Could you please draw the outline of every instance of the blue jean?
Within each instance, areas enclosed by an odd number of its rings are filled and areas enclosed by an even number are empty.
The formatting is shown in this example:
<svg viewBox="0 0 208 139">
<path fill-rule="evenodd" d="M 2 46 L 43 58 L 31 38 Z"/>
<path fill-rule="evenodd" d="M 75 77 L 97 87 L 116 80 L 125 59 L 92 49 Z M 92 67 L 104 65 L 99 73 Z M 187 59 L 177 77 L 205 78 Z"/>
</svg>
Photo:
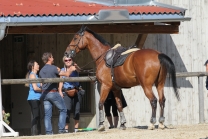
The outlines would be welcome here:
<svg viewBox="0 0 208 139">
<path fill-rule="evenodd" d="M 44 93 L 42 98 L 43 98 L 45 114 L 44 120 L 45 126 L 46 134 L 53 134 L 51 121 L 52 113 L 52 106 L 54 105 L 58 108 L 60 113 L 59 116 L 59 123 L 58 121 L 59 132 L 61 132 L 65 130 L 66 118 L 67 111 L 64 100 L 63 99 L 58 92 L 55 92 L 51 93 Z"/>
<path fill-rule="evenodd" d="M 73 116 L 74 120 L 79 120 L 80 116 L 80 107 L 82 99 L 82 95 L 78 92 L 74 97 L 70 97 L 64 92 L 63 91 L 64 99 L 63 97 L 67 110 L 67 114 L 66 123 L 69 123 L 70 121 L 70 114 L 72 111 L 73 110 L 74 110 L 74 118 Z M 73 105 L 73 108 L 72 107 Z"/>
</svg>

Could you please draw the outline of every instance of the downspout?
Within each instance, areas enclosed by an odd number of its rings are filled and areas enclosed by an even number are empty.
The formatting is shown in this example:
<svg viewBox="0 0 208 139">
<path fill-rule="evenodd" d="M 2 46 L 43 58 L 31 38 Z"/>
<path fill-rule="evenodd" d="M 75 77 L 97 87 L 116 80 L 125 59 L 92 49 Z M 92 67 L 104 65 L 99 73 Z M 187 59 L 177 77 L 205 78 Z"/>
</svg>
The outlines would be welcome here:
<svg viewBox="0 0 208 139">
<path fill-rule="evenodd" d="M 0 42 L 4 37 L 5 35 L 6 23 L 2 23 L 1 25 L 0 23 Z"/>
</svg>

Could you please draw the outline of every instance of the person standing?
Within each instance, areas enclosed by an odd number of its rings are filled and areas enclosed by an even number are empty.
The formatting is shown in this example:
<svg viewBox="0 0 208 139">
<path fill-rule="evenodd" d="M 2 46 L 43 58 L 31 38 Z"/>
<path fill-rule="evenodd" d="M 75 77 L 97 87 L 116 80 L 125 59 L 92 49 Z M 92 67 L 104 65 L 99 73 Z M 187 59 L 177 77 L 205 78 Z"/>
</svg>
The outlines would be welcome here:
<svg viewBox="0 0 208 139">
<path fill-rule="evenodd" d="M 41 99 L 43 99 L 44 108 L 45 112 L 44 120 L 45 126 L 45 130 L 47 135 L 51 135 L 53 134 L 51 121 L 52 113 L 52 106 L 54 105 L 58 108 L 59 112 L 58 132 L 58 133 L 63 134 L 61 133 L 66 133 L 65 130 L 66 113 L 67 111 L 63 98 L 60 95 L 58 91 L 58 83 L 43 83 L 42 88 L 42 94 Z M 56 78 L 59 76 L 69 76 L 70 73 L 75 70 L 75 68 L 73 69 L 72 67 L 71 71 L 64 72 L 60 72 L 60 69 L 52 64 L 54 64 L 54 59 L 52 53 L 48 52 L 47 52 L 43 54 L 42 59 L 45 64 L 43 68 L 41 69 L 39 74 L 40 76 L 40 78 Z"/>
<path fill-rule="evenodd" d="M 31 129 L 31 135 L 33 136 L 42 134 L 41 133 L 41 107 L 40 103 L 41 91 L 41 84 L 39 83 L 30 83 L 28 87 L 29 87 L 29 92 L 27 100 L 30 106 L 32 114 L 33 120 L 32 118 Z M 33 79 L 37 79 L 38 77 L 37 73 L 39 70 L 39 65 L 36 61 L 32 60 L 30 60 L 27 66 L 28 72 L 26 76 L 26 78 Z"/>
<path fill-rule="evenodd" d="M 65 131 L 68 132 L 68 128 L 70 121 L 70 114 L 72 110 L 74 110 L 74 124 L 75 122 L 74 128 L 74 132 L 77 132 L 79 125 L 80 113 L 80 109 L 82 98 L 85 92 L 82 88 L 81 90 L 80 87 L 79 82 L 60 82 L 59 85 L 59 91 L 60 95 L 64 98 L 65 104 L 67 108 L 67 115 L 66 120 Z M 77 77 L 79 76 L 78 71 L 79 73 L 80 69 L 77 65 L 78 64 L 74 63 L 72 59 L 68 57 L 64 56 L 63 59 L 64 64 L 64 68 L 61 69 L 61 71 L 69 71 L 72 69 L 70 68 L 75 68 L 76 70 L 72 72 L 71 73 L 69 76 L 61 76 L 61 78 L 73 77 Z M 67 94 L 66 91 L 67 90 L 73 92 L 71 91 L 76 91 L 71 95 Z M 72 108 L 73 105 L 73 109 Z"/>
<path fill-rule="evenodd" d="M 106 116 L 110 126 L 109 129 L 116 128 L 117 128 L 119 118 L 118 115 L 118 111 L 115 98 L 113 93 L 114 92 L 110 91 L 107 97 L 105 102 L 104 103 L 104 108 Z M 121 98 L 122 106 L 124 109 L 127 105 L 126 101 L 123 95 L 122 90 L 121 91 Z M 110 111 L 110 110 L 112 107 L 113 119 Z"/>
</svg>

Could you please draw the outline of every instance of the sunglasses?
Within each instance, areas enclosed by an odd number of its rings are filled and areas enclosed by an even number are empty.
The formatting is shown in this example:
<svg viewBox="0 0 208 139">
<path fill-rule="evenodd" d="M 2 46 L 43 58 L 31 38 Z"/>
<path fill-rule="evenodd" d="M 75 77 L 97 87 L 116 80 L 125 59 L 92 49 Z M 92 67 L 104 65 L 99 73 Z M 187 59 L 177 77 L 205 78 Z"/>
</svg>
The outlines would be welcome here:
<svg viewBox="0 0 208 139">
<path fill-rule="evenodd" d="M 67 59 L 63 61 L 67 62 L 68 61 L 72 61 L 72 59 Z"/>
</svg>

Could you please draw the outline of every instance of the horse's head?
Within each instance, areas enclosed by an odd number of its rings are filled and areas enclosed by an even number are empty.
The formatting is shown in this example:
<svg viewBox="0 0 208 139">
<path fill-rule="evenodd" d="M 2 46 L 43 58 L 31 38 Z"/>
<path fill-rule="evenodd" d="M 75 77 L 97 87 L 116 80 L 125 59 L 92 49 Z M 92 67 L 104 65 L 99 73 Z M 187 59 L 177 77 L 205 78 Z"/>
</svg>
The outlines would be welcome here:
<svg viewBox="0 0 208 139">
<path fill-rule="evenodd" d="M 69 45 L 68 45 L 64 54 L 65 56 L 70 57 L 75 57 L 76 55 L 76 53 L 80 52 L 80 51 L 85 49 L 87 45 L 86 41 L 87 42 L 85 35 L 85 32 L 87 27 L 83 26 L 82 26 L 80 30 L 75 34 L 72 40 Z"/>
</svg>

